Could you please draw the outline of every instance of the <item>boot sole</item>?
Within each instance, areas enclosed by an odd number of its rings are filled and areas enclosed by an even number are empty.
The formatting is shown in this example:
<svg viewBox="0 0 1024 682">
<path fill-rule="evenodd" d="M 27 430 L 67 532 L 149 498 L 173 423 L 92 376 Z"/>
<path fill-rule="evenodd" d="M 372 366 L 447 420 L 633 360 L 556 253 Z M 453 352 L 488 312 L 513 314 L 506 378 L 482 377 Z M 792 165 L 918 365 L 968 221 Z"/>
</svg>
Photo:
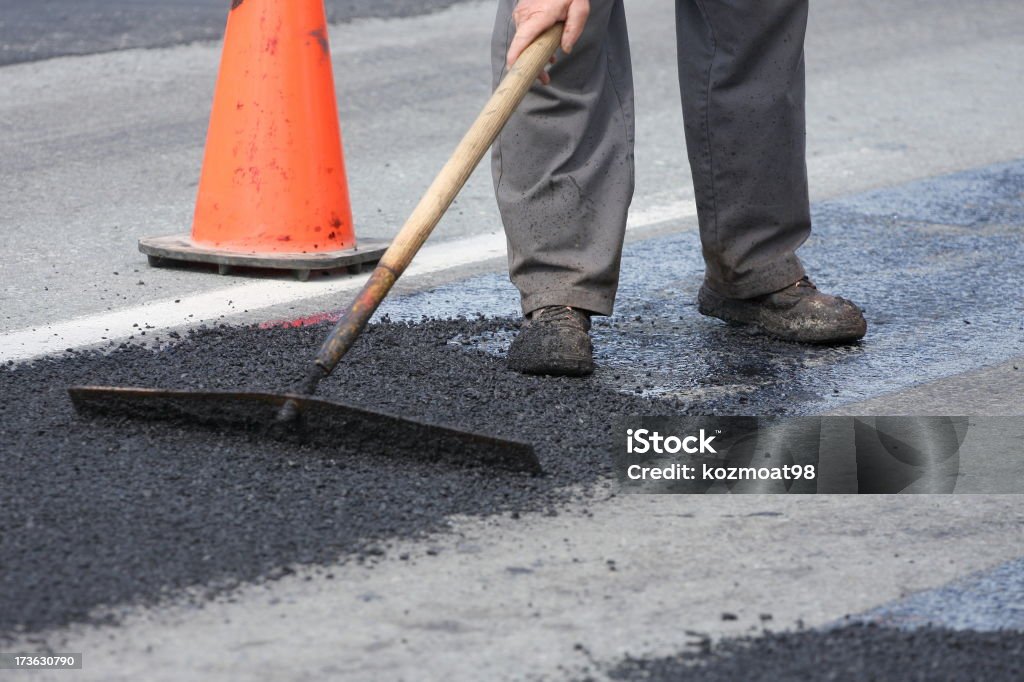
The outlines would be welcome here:
<svg viewBox="0 0 1024 682">
<path fill-rule="evenodd" d="M 510 370 L 523 374 L 530 375 L 561 376 L 580 377 L 592 374 L 594 370 L 594 365 L 592 361 L 576 359 L 552 357 L 547 357 L 544 362 L 530 364 L 523 362 L 509 361 L 508 366 Z"/>
</svg>

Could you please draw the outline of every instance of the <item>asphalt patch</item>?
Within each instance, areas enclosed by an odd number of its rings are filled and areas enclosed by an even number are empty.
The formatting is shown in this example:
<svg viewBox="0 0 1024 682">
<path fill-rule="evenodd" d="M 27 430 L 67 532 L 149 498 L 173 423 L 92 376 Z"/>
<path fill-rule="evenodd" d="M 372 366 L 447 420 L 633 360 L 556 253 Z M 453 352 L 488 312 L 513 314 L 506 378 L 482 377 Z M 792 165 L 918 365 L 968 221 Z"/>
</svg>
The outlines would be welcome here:
<svg viewBox="0 0 1024 682">
<path fill-rule="evenodd" d="M 407 416 L 533 443 L 546 473 L 542 476 L 512 473 L 496 468 L 439 466 L 388 450 L 389 433 L 381 433 L 379 449 L 360 452 L 283 443 L 254 435 L 195 424 L 77 417 L 64 391 L 71 384 L 102 384 L 175 388 L 283 390 L 300 378 L 327 331 L 327 324 L 296 328 L 222 327 L 197 331 L 158 349 L 127 345 L 110 353 L 78 353 L 0 369 L 0 562 L 0 633 L 31 632 L 76 621 L 112 619 L 111 605 L 153 601 L 194 587 L 197 600 L 247 581 L 279 577 L 298 564 L 326 565 L 341 561 L 371 561 L 386 553 L 388 541 L 445 530 L 450 515 L 547 512 L 610 473 L 611 414 L 664 412 L 677 407 L 579 380 L 526 377 L 507 371 L 500 359 L 450 341 L 515 328 L 513 320 L 373 324 L 321 388 L 318 395 Z"/>
<path fill-rule="evenodd" d="M 770 634 L 754 638 L 725 640 L 714 646 L 663 658 L 627 658 L 607 673 L 611 679 L 624 681 L 681 682 L 691 680 L 703 682 L 734 681 L 808 682 L 813 680 L 848 681 L 934 682 L 1015 681 L 1024 678 L 1024 634 L 1010 631 L 980 632 L 933 628 L 911 630 L 855 625 L 831 630 Z"/>
</svg>

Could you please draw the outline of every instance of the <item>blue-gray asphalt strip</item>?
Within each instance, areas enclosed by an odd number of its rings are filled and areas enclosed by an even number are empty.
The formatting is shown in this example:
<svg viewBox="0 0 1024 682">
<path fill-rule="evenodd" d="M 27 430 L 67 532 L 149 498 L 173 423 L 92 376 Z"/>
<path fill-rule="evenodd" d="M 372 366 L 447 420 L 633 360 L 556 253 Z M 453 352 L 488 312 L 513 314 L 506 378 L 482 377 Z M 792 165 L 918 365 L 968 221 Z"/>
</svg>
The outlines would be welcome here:
<svg viewBox="0 0 1024 682">
<path fill-rule="evenodd" d="M 1020 631 L 1024 637 L 1024 557 L 1003 564 L 993 569 L 972 574 L 940 588 L 916 593 L 894 603 L 883 606 L 855 619 L 861 621 L 889 627 L 916 628 L 929 626 L 960 630 L 987 631 Z"/>
<path fill-rule="evenodd" d="M 706 404 L 708 414 L 812 414 L 1024 355 L 1024 159 L 818 204 L 813 211 L 814 233 L 800 253 L 819 288 L 851 298 L 865 309 L 870 331 L 860 345 L 827 349 L 772 342 L 754 347 L 744 342 L 747 332 L 695 315 L 694 300 L 703 271 L 697 234 L 685 233 L 642 241 L 626 247 L 615 318 L 595 318 L 594 339 L 599 383 L 652 396 L 676 396 Z M 394 318 L 415 319 L 425 311 L 437 316 L 517 315 L 517 297 L 502 273 L 481 276 L 387 303 L 382 308 Z M 509 333 L 471 344 L 501 354 L 513 335 Z"/>
<path fill-rule="evenodd" d="M 0 0 L 0 66 L 61 56 L 89 54 L 129 48 L 164 47 L 203 40 L 218 39 L 222 36 L 231 0 Z M 335 23 L 366 17 L 400 17 L 425 13 L 446 7 L 464 0 L 325 0 L 328 21 Z"/>
</svg>

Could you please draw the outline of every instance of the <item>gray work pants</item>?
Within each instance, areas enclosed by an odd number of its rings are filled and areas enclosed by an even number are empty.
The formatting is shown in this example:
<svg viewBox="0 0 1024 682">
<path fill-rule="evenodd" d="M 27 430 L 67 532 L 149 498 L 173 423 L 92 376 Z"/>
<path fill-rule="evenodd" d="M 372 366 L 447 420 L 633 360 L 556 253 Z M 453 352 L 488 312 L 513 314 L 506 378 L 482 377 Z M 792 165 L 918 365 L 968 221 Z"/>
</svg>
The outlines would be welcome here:
<svg viewBox="0 0 1024 682">
<path fill-rule="evenodd" d="M 678 66 L 687 150 L 693 175 L 707 287 L 734 299 L 753 297 L 784 288 L 805 274 L 795 251 L 809 236 L 810 223 L 805 154 L 804 80 L 803 48 L 808 0 L 676 0 Z M 548 305 L 568 305 L 603 315 L 612 314 L 627 213 L 633 191 L 634 112 L 629 46 L 622 0 L 591 0 L 591 14 L 577 47 L 551 67 L 551 85 L 535 84 L 494 145 L 492 167 L 497 199 L 509 246 L 510 277 L 521 293 L 524 314 Z M 491 48 L 495 85 L 504 73 L 506 51 L 515 30 L 511 15 L 517 0 L 500 0 Z"/>
</svg>

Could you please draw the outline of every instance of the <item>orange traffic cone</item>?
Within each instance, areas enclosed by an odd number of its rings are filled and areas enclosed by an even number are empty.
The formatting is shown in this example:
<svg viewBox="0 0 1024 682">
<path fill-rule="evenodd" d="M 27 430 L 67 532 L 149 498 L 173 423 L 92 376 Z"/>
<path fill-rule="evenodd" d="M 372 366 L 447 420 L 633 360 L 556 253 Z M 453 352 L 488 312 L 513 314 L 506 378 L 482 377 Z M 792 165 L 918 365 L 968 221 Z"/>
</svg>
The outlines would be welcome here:
<svg viewBox="0 0 1024 682">
<path fill-rule="evenodd" d="M 140 239 L 139 249 L 149 257 L 150 265 L 161 266 L 169 260 L 215 263 L 225 275 L 235 266 L 287 269 L 306 280 L 311 270 L 352 267 L 378 260 L 388 244 L 382 241 L 356 243 L 344 166 L 323 0 L 233 0 L 228 19 L 191 235 Z"/>
</svg>

